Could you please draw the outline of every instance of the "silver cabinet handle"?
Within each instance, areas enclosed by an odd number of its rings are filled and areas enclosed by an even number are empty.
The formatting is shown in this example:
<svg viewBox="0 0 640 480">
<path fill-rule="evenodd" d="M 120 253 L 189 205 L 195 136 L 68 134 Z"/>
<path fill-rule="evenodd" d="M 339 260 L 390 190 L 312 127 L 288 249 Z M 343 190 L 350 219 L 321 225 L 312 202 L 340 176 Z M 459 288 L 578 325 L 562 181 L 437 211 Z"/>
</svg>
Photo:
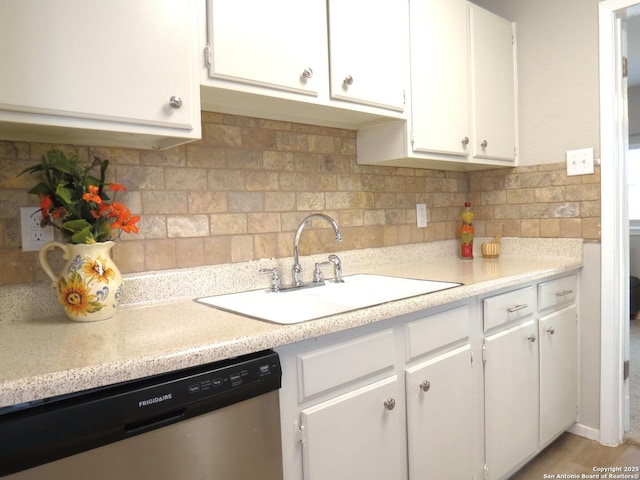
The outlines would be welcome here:
<svg viewBox="0 0 640 480">
<path fill-rule="evenodd" d="M 574 290 L 563 290 L 561 291 L 556 293 L 556 296 L 559 297 L 563 297 L 568 295 L 574 292 L 572 291 Z"/>
<path fill-rule="evenodd" d="M 176 109 L 180 109 L 182 106 L 182 99 L 178 96 L 171 96 L 169 101 L 169 105 L 173 108 Z"/>
<path fill-rule="evenodd" d="M 343 86 L 346 87 L 347 87 L 353 84 L 353 78 L 351 75 L 347 75 L 343 81 Z"/>
<path fill-rule="evenodd" d="M 483 140 L 483 141 L 480 146 L 484 149 L 485 148 L 489 145 L 488 144 L 487 140 Z"/>
<path fill-rule="evenodd" d="M 461 142 L 463 146 L 467 146 L 468 145 L 470 140 L 469 139 L 469 138 L 465 136 L 462 140 Z"/>
<path fill-rule="evenodd" d="M 311 67 L 308 67 L 303 70 L 302 76 L 307 79 L 309 79 L 313 77 L 313 71 Z"/>
<path fill-rule="evenodd" d="M 509 308 L 507 308 L 507 310 L 509 313 L 513 313 L 526 308 L 529 306 L 526 304 L 520 304 L 522 305 L 517 305 L 513 307 Z"/>
<path fill-rule="evenodd" d="M 531 343 L 535 343 L 536 339 L 536 338 L 535 334 L 529 334 L 527 337 L 527 338 Z"/>
<path fill-rule="evenodd" d="M 396 403 L 394 399 L 390 397 L 385 400 L 384 405 L 387 410 L 393 410 L 395 406 Z"/>
<path fill-rule="evenodd" d="M 420 387 L 423 392 L 428 392 L 430 389 L 430 382 L 427 380 L 424 381 L 420 383 Z"/>
<path fill-rule="evenodd" d="M 554 327 L 550 327 L 546 329 L 546 332 L 550 335 L 554 335 L 555 331 Z"/>
</svg>

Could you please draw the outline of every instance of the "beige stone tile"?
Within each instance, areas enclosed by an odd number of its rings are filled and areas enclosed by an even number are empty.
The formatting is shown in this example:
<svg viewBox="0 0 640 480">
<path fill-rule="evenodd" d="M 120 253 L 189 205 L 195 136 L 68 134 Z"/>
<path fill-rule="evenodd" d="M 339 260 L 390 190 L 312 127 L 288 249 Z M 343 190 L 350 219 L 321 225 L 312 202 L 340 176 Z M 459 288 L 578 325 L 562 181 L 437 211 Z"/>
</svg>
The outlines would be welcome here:
<svg viewBox="0 0 640 480">
<path fill-rule="evenodd" d="M 127 273 L 141 272 L 145 271 L 145 242 L 141 241 L 129 241 L 125 242 L 118 242 L 112 250 L 113 255 L 112 257 L 122 274 Z"/>
<path fill-rule="evenodd" d="M 193 215 L 189 216 L 169 216 L 167 219 L 167 236 L 170 238 L 180 238 L 201 237 L 209 235 L 209 220 L 207 215 Z"/>
<path fill-rule="evenodd" d="M 565 238 L 580 238 L 582 234 L 582 220 L 578 218 L 560 218 L 560 237 Z"/>
<path fill-rule="evenodd" d="M 207 177 L 208 189 L 216 192 L 236 190 L 245 190 L 246 178 L 247 172 L 243 171 L 224 169 L 226 170 L 219 170 L 208 170 Z"/>
<path fill-rule="evenodd" d="M 296 209 L 296 194 L 292 192 L 265 192 L 264 203 L 266 212 L 272 212 L 291 211 Z"/>
<path fill-rule="evenodd" d="M 164 169 L 157 166 L 118 165 L 116 171 L 116 181 L 126 185 L 129 190 L 155 190 L 164 188 Z"/>
<path fill-rule="evenodd" d="M 145 241 L 145 271 L 177 268 L 176 254 L 175 249 L 175 241 L 172 239 L 156 239 Z"/>
<path fill-rule="evenodd" d="M 315 211 L 324 212 L 325 208 L 325 193 L 319 193 L 301 192 L 296 194 L 296 209 L 300 211 Z"/>
<path fill-rule="evenodd" d="M 228 197 L 228 206 L 229 212 L 233 213 L 246 212 L 244 213 L 255 212 L 259 212 L 264 211 L 264 192 L 229 192 Z"/>
<path fill-rule="evenodd" d="M 531 237 L 535 238 L 540 236 L 540 219 L 522 219 L 521 222 L 521 236 L 526 238 L 527 237 Z"/>
<path fill-rule="evenodd" d="M 204 123 L 202 130 L 203 142 L 214 146 L 223 147 L 229 147 L 240 146 L 242 143 L 242 128 L 237 126 L 229 125 L 225 125 L 214 123 Z"/>
<path fill-rule="evenodd" d="M 202 238 L 180 238 L 176 240 L 176 263 L 179 268 L 192 267 L 198 266 L 204 264 L 204 243 Z"/>
<path fill-rule="evenodd" d="M 172 191 L 154 190 L 152 191 L 142 191 L 142 201 L 144 208 L 143 214 L 188 214 L 188 196 L 186 191 Z"/>
<path fill-rule="evenodd" d="M 230 245 L 231 251 L 231 261 L 232 263 L 249 261 L 254 259 L 254 245 L 253 236 L 249 235 L 244 235 L 242 236 L 232 236 Z"/>
<path fill-rule="evenodd" d="M 203 237 L 203 246 L 204 264 L 209 265 L 231 263 L 231 236 L 215 236 L 213 237 Z"/>
<path fill-rule="evenodd" d="M 162 150 L 144 150 L 140 151 L 140 160 L 143 165 L 163 166 L 182 167 L 186 166 L 186 147 L 184 145 Z"/>
<path fill-rule="evenodd" d="M 277 232 L 281 231 L 281 218 L 279 213 L 249 213 L 247 216 L 247 225 L 248 233 L 252 234 L 257 233 Z"/>
<path fill-rule="evenodd" d="M 506 190 L 506 196 L 508 204 L 529 204 L 534 201 L 535 193 L 534 195 L 535 190 L 532 188 L 519 188 L 521 189 L 510 190 Z"/>
<path fill-rule="evenodd" d="M 248 232 L 248 224 L 247 215 L 239 213 L 237 214 L 221 213 L 223 214 L 213 214 L 209 216 L 210 228 L 210 235 L 233 235 L 244 234 Z"/>
<path fill-rule="evenodd" d="M 278 248 L 277 233 L 260 233 L 255 235 L 254 236 L 254 245 L 255 259 L 270 258 L 274 258 L 278 257 Z M 268 285 L 268 277 L 265 277 L 266 285 Z"/>
<path fill-rule="evenodd" d="M 15 248 L 3 248 L 0 257 L 0 285 L 6 285 L 22 283 L 28 283 L 34 281 L 34 262 L 37 252 L 23 252 L 19 249 Z"/>
<path fill-rule="evenodd" d="M 540 219 L 540 236 L 544 238 L 556 238 L 560 237 L 560 219 L 553 218 Z"/>
<path fill-rule="evenodd" d="M 279 190 L 279 176 L 277 172 L 266 172 L 262 170 L 260 171 L 255 171 L 247 172 L 245 177 L 246 189 L 249 191 L 275 191 Z"/>
<path fill-rule="evenodd" d="M 175 190 L 199 191 L 203 191 L 207 189 L 207 183 L 206 170 L 197 168 L 166 168 L 164 173 L 165 177 L 165 188 Z"/>
<path fill-rule="evenodd" d="M 295 156 L 292 152 L 269 151 L 265 151 L 263 154 L 263 165 L 265 169 L 285 171 L 293 171 L 295 168 Z"/>
<path fill-rule="evenodd" d="M 265 149 L 272 150 L 276 148 L 276 133 L 274 130 L 261 128 L 249 127 L 244 127 L 241 132 L 241 136 L 242 146 L 252 148 L 263 150 Z"/>
<path fill-rule="evenodd" d="M 188 192 L 188 210 L 190 214 L 215 213 L 220 213 L 228 211 L 228 197 L 226 192 L 206 191 L 200 191 L 196 192 Z"/>
<path fill-rule="evenodd" d="M 207 146 L 199 143 L 197 144 L 188 144 L 186 147 L 186 163 L 188 167 L 205 168 L 226 168 L 226 149 L 221 147 L 215 147 Z"/>
</svg>

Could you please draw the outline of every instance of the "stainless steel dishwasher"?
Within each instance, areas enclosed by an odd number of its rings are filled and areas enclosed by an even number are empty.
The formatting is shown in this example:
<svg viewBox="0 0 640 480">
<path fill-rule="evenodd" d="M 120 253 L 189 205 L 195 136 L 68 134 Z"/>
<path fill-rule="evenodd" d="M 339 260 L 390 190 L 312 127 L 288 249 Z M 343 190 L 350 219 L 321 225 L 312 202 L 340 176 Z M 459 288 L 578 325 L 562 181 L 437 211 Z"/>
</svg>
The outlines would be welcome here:
<svg viewBox="0 0 640 480">
<path fill-rule="evenodd" d="M 271 350 L 193 368 L 64 396 L 0 409 L 0 477 L 13 480 L 70 480 L 79 479 L 106 480 L 147 479 L 282 480 L 282 466 L 278 390 L 281 384 L 281 368 L 278 355 Z"/>
</svg>

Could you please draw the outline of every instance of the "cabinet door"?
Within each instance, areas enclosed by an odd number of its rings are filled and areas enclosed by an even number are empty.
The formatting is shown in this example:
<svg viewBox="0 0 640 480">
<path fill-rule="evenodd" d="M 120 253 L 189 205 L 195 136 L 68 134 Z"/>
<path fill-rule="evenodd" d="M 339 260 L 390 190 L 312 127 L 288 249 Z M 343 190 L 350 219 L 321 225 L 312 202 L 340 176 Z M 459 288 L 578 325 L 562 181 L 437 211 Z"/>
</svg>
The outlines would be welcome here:
<svg viewBox="0 0 640 480">
<path fill-rule="evenodd" d="M 405 421 L 402 396 L 397 376 L 389 378 L 303 410 L 301 414 L 301 424 L 305 437 L 303 445 L 304 480 L 349 480 L 358 479 L 379 480 L 400 479 L 402 474 L 402 465 L 406 460 L 402 437 L 404 432 L 402 425 Z M 392 409 L 390 403 L 392 398 L 395 403 Z"/>
<path fill-rule="evenodd" d="M 208 0 L 208 13 L 209 43 L 212 50 L 209 77 L 229 80 L 308 95 L 317 96 L 320 88 L 327 88 L 328 69 L 327 60 L 326 7 L 322 0 L 314 0 L 302 2 L 295 0 L 278 0 L 266 2 L 261 0 Z"/>
<path fill-rule="evenodd" d="M 404 110 L 404 95 L 409 72 L 408 53 L 408 0 L 377 0 L 374 8 L 369 0 L 328 0 L 329 11 L 330 73 L 331 97 L 400 111 Z"/>
<path fill-rule="evenodd" d="M 199 100 L 194 68 L 195 53 L 193 48 L 196 22 L 193 2 L 178 0 L 134 0 L 125 2 L 72 0 L 5 0 L 0 3 L 0 17 L 4 19 L 0 35 L 0 59 L 7 74 L 0 76 L 0 110 L 159 126 L 168 126 L 191 130 L 199 120 Z M 181 98 L 182 108 L 171 108 L 170 99 L 175 96 Z M 194 116 L 194 102 L 198 113 Z"/>
<path fill-rule="evenodd" d="M 473 426 L 476 421 L 473 415 L 473 380 L 469 346 L 467 345 L 406 370 L 407 419 L 409 462 L 409 480 L 432 479 L 470 479 L 473 475 Z"/>
<path fill-rule="evenodd" d="M 577 407 L 578 383 L 577 321 L 576 305 L 563 309 L 539 319 L 540 379 L 540 447 L 544 446 L 568 427 L 576 419 Z"/>
<path fill-rule="evenodd" d="M 471 51 L 473 119 L 473 129 L 472 140 L 474 157 L 513 160 L 515 156 L 515 84 L 513 28 L 511 23 L 483 9 L 470 5 Z"/>
<path fill-rule="evenodd" d="M 485 455 L 490 479 L 499 479 L 535 452 L 538 447 L 538 423 L 539 393 L 537 327 L 535 320 L 531 320 L 485 338 Z"/>
<path fill-rule="evenodd" d="M 467 2 L 460 0 L 412 0 L 410 6 L 412 126 L 413 150 L 466 156 L 468 152 L 468 144 L 470 135 L 468 72 L 468 31 Z"/>
</svg>

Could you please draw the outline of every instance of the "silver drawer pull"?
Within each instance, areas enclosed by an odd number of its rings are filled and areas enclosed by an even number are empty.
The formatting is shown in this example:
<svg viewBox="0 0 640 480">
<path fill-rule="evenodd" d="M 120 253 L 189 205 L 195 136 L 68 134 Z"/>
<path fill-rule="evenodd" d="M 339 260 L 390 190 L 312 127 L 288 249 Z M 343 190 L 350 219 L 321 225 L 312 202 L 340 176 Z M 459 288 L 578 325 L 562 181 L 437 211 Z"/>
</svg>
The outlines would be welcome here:
<svg viewBox="0 0 640 480">
<path fill-rule="evenodd" d="M 534 343 L 536 341 L 536 337 L 535 334 L 529 334 L 526 339 L 532 343 Z"/>
<path fill-rule="evenodd" d="M 528 308 L 528 305 L 526 304 L 520 304 L 522 305 L 517 305 L 506 310 L 510 313 L 518 312 L 517 311 Z"/>
<path fill-rule="evenodd" d="M 563 297 L 568 295 L 574 292 L 572 291 L 574 290 L 563 290 L 561 291 L 556 293 L 556 296 L 559 297 Z"/>
<path fill-rule="evenodd" d="M 554 327 L 550 327 L 546 329 L 546 332 L 550 335 L 554 335 L 555 331 Z"/>
<path fill-rule="evenodd" d="M 428 392 L 430 389 L 430 383 L 428 380 L 424 380 L 426 381 L 421 382 L 420 387 L 423 392 Z"/>
</svg>

